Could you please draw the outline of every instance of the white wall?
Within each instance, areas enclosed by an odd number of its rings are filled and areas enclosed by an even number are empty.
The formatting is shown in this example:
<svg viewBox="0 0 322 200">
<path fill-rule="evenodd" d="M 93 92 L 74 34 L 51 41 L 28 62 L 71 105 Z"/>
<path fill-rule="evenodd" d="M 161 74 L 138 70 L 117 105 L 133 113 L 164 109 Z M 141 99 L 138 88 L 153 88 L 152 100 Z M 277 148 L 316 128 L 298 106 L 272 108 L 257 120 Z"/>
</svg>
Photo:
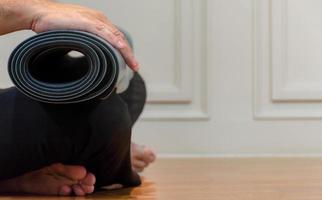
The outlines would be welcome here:
<svg viewBox="0 0 322 200">
<path fill-rule="evenodd" d="M 141 64 L 141 72 L 148 82 L 149 94 L 149 102 L 142 119 L 134 129 L 134 139 L 139 142 L 151 145 L 160 153 L 169 155 L 178 154 L 226 155 L 271 154 L 275 155 L 288 154 L 322 154 L 322 14 L 320 10 L 322 2 L 318 0 L 165 0 L 139 0 L 135 1 L 125 0 L 92 1 L 88 0 L 77 1 L 65 0 L 65 2 L 74 2 L 102 10 L 114 22 L 130 31 L 134 37 L 137 56 Z M 15 44 L 25 37 L 27 33 L 19 33 L 0 38 L 0 60 L 2 65 L 0 82 L 3 86 L 9 84 L 5 69 L 7 57 Z"/>
</svg>

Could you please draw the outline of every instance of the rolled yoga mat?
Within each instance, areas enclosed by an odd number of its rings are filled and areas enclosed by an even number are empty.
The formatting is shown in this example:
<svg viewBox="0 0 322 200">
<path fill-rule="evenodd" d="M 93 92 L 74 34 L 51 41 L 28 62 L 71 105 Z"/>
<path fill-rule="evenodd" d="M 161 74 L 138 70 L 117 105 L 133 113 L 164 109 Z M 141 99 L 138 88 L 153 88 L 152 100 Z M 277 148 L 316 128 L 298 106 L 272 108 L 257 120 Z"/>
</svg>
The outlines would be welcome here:
<svg viewBox="0 0 322 200">
<path fill-rule="evenodd" d="M 82 102 L 97 98 L 106 98 L 115 90 L 117 86 L 125 77 L 128 74 L 126 65 L 120 53 L 110 44 L 96 35 L 82 31 L 68 30 L 57 30 L 38 34 L 27 39 L 16 47 L 9 58 L 8 65 L 8 71 L 11 79 L 18 89 L 24 94 L 37 101 L 56 104 L 66 104 Z"/>
</svg>

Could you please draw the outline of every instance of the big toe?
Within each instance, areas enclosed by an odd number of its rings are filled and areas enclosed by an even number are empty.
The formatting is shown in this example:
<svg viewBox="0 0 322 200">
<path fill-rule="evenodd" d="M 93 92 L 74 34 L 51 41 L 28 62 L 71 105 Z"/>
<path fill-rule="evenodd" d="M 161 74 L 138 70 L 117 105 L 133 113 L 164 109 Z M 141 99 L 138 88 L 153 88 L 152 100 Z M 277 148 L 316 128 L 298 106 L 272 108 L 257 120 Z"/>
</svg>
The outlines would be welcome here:
<svg viewBox="0 0 322 200">
<path fill-rule="evenodd" d="M 151 148 L 147 147 L 142 147 L 144 148 L 143 151 L 143 156 L 142 156 L 145 162 L 150 163 L 154 162 L 156 158 L 156 156 L 154 152 Z"/>
<path fill-rule="evenodd" d="M 69 179 L 77 182 L 85 178 L 87 173 L 85 167 L 81 166 L 64 165 L 59 163 L 57 163 L 50 166 L 49 167 L 49 171 L 51 171 L 53 173 L 58 174 Z"/>
<path fill-rule="evenodd" d="M 148 164 L 152 162 L 156 159 L 156 156 L 154 152 L 151 148 L 144 145 L 139 145 L 135 143 L 132 142 L 131 147 L 131 155 L 134 161 L 135 159 L 140 160 Z"/>
<path fill-rule="evenodd" d="M 86 194 L 90 194 L 90 193 L 94 192 L 95 187 L 94 187 L 96 180 L 96 179 L 95 175 L 91 173 L 87 173 L 86 177 L 84 179 L 80 180 L 79 184 L 82 189 Z"/>
<path fill-rule="evenodd" d="M 96 180 L 96 179 L 95 175 L 89 172 L 88 172 L 85 177 L 85 179 L 84 177 L 81 181 L 80 179 L 80 183 L 85 185 L 92 186 L 95 184 Z"/>
</svg>

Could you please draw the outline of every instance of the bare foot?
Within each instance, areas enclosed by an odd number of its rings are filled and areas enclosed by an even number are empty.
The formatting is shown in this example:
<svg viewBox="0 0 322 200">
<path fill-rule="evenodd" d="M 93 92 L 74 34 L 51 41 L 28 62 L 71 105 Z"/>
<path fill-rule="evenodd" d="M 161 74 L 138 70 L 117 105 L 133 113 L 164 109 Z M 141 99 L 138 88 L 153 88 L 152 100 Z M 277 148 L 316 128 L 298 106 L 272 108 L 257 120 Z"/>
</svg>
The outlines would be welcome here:
<svg viewBox="0 0 322 200">
<path fill-rule="evenodd" d="M 132 142 L 131 145 L 131 159 L 132 169 L 137 172 L 141 172 L 151 163 L 156 159 L 156 156 L 153 150 L 150 148 L 143 145 L 139 145 L 135 143 Z"/>
<path fill-rule="evenodd" d="M 27 193 L 31 194 L 52 195 L 56 195 L 65 196 L 70 195 L 73 193 L 78 196 L 83 196 L 91 193 L 94 191 L 95 177 L 93 174 L 87 172 L 85 168 L 81 166 L 69 166 L 57 163 L 41 169 L 31 172 L 25 174 L 21 176 L 0 182 L 0 192 L 4 193 L 4 192 Z"/>
<path fill-rule="evenodd" d="M 141 172 L 151 163 L 156 159 L 156 156 L 153 150 L 143 145 L 139 145 L 135 143 L 131 142 L 131 159 L 132 169 L 137 172 Z M 123 185 L 121 184 L 113 184 L 111 185 L 102 187 L 102 189 L 111 190 L 115 190 L 123 188 Z"/>
</svg>

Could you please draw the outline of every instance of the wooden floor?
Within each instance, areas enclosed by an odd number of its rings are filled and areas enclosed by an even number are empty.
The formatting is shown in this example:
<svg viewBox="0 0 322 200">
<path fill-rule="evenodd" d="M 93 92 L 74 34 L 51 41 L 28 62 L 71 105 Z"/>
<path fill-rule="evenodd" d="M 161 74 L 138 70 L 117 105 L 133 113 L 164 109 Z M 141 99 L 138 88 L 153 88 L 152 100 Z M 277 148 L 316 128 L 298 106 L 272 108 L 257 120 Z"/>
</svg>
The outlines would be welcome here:
<svg viewBox="0 0 322 200">
<path fill-rule="evenodd" d="M 75 199 L 112 200 L 122 199 L 141 200 L 151 200 L 155 199 L 164 200 L 247 200 L 322 200 L 322 158 L 299 158 L 295 159 L 279 158 L 264 158 L 260 159 L 250 158 L 245 159 L 160 159 L 143 174 L 143 186 L 132 189 L 124 189 L 106 192 L 99 192 L 86 197 L 78 197 Z M 0 197 L 0 200 L 19 199 L 34 199 L 38 200 L 45 199 L 57 199 L 57 197 L 14 196 L 16 197 Z M 65 197 L 60 199 L 67 200 L 76 198 L 74 197 Z"/>
</svg>

